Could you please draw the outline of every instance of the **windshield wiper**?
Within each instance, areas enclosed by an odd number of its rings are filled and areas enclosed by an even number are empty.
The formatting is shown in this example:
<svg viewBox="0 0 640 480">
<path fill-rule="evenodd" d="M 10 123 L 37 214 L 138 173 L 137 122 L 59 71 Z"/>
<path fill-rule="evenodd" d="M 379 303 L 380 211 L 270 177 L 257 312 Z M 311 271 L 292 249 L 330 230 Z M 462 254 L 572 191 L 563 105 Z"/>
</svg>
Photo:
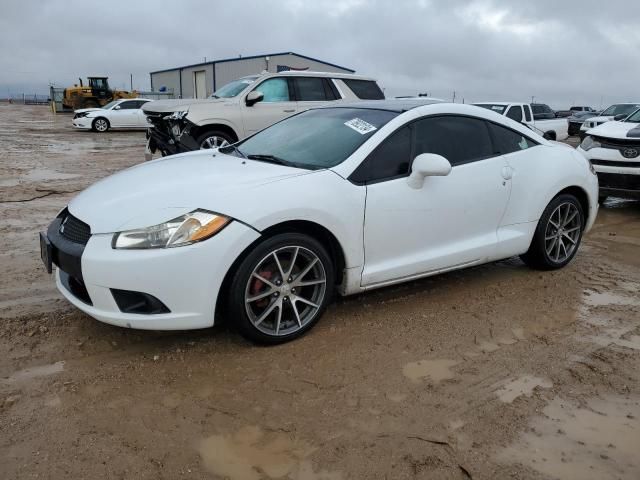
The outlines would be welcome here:
<svg viewBox="0 0 640 480">
<path fill-rule="evenodd" d="M 265 154 L 249 154 L 246 158 L 253 160 L 257 160 L 272 163 L 281 165 L 290 166 L 290 163 L 285 160 L 273 155 Z"/>
<path fill-rule="evenodd" d="M 219 148 L 218 150 L 223 153 L 225 154 L 231 152 L 229 151 L 233 151 L 236 152 L 239 156 L 243 158 L 247 158 L 245 154 L 236 146 L 232 144 L 231 145 L 227 145 Z"/>
</svg>

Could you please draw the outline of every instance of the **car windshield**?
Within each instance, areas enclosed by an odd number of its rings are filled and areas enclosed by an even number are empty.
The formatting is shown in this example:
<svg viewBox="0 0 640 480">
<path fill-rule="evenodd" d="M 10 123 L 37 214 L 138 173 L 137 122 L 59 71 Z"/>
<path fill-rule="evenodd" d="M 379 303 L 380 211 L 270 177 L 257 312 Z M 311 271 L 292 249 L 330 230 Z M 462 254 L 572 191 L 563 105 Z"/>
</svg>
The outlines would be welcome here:
<svg viewBox="0 0 640 480">
<path fill-rule="evenodd" d="M 617 104 L 609 107 L 600 115 L 605 116 L 614 116 L 623 114 L 625 115 L 629 115 L 639 108 L 640 108 L 640 104 Z"/>
<path fill-rule="evenodd" d="M 503 115 L 505 110 L 507 106 L 508 105 L 497 104 L 473 104 L 476 106 L 491 110 L 499 114 Z"/>
<path fill-rule="evenodd" d="M 116 100 L 117 101 L 112 101 L 103 106 L 103 107 L 101 108 L 106 110 L 111 108 L 120 102 Z"/>
<path fill-rule="evenodd" d="M 640 109 L 638 110 L 637 110 L 624 120 L 626 122 L 636 123 L 640 123 Z"/>
<path fill-rule="evenodd" d="M 284 120 L 237 144 L 241 154 L 251 159 L 271 161 L 301 168 L 312 169 L 330 168 L 343 162 L 359 147 L 369 139 L 376 131 L 398 115 L 400 113 L 383 110 L 338 107 L 309 110 Z"/>
<path fill-rule="evenodd" d="M 209 98 L 229 98 L 237 96 L 240 93 L 249 85 L 253 83 L 258 77 L 256 76 L 252 76 L 250 77 L 245 77 L 231 82 L 223 86 L 212 94 Z"/>
</svg>

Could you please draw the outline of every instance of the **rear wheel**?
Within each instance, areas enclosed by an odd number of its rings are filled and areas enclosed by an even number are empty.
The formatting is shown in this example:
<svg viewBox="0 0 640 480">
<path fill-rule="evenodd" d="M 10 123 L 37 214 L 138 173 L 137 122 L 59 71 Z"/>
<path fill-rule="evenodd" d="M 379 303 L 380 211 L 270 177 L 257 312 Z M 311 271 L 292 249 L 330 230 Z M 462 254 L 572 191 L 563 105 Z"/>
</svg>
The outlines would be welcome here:
<svg viewBox="0 0 640 480">
<path fill-rule="evenodd" d="M 230 289 L 229 312 L 234 325 L 245 338 L 258 343 L 269 344 L 283 343 L 297 338 L 312 328 L 322 315 L 332 297 L 334 288 L 334 271 L 333 262 L 322 244 L 310 236 L 298 233 L 283 233 L 270 238 L 258 245 L 240 264 L 232 280 Z"/>
<path fill-rule="evenodd" d="M 568 194 L 562 194 L 553 199 L 544 211 L 539 221 L 529 250 L 521 257 L 526 264 L 534 268 L 548 270 L 562 268 L 572 260 L 576 253 L 580 244 L 585 222 L 583 210 L 575 196 Z"/>
<path fill-rule="evenodd" d="M 224 132 L 214 130 L 205 133 L 199 136 L 196 141 L 200 149 L 211 149 L 223 147 L 235 142 L 231 137 L 231 136 Z"/>
<path fill-rule="evenodd" d="M 102 117 L 98 117 L 93 121 L 92 126 L 93 130 L 102 133 L 108 131 L 109 127 L 110 127 L 109 123 L 107 119 Z"/>
</svg>

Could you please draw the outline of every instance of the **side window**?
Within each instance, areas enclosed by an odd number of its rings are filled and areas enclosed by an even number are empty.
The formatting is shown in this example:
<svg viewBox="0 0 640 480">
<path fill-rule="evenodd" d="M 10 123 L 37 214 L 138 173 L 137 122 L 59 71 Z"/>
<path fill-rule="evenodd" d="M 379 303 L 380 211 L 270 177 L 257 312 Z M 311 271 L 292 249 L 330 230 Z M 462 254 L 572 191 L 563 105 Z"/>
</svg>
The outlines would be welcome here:
<svg viewBox="0 0 640 480">
<path fill-rule="evenodd" d="M 325 86 L 322 78 L 312 77 L 300 77 L 298 78 L 294 78 L 294 83 L 296 91 L 297 100 L 302 101 L 327 101 L 327 96 Z"/>
<path fill-rule="evenodd" d="M 141 108 L 147 103 L 149 103 L 146 101 L 136 101 L 136 108 L 140 109 Z"/>
<path fill-rule="evenodd" d="M 524 106 L 525 118 L 527 122 L 531 122 L 532 118 L 531 110 L 529 105 L 526 105 Z"/>
<path fill-rule="evenodd" d="M 387 180 L 408 175 L 411 155 L 411 127 L 405 126 L 390 136 L 371 153 L 354 172 L 349 178 L 356 183 L 370 183 L 383 180 Z"/>
<path fill-rule="evenodd" d="M 428 117 L 414 123 L 415 135 L 415 155 L 423 153 L 432 153 L 442 155 L 454 166 L 489 157 L 494 154 L 488 128 L 485 121 L 473 118 L 452 116 Z"/>
<path fill-rule="evenodd" d="M 288 83 L 285 78 L 271 78 L 260 84 L 255 90 L 263 93 L 264 97 L 263 102 L 283 102 L 290 101 Z"/>
<path fill-rule="evenodd" d="M 532 109 L 534 114 L 538 114 L 543 113 L 541 106 L 537 105 L 532 105 Z"/>
<path fill-rule="evenodd" d="M 120 109 L 125 110 L 134 109 L 138 108 L 137 106 L 137 102 L 135 101 L 126 101 L 128 102 L 124 102 L 120 103 Z"/>
<path fill-rule="evenodd" d="M 342 80 L 353 92 L 359 99 L 377 100 L 384 99 L 384 94 L 375 81 L 343 78 Z"/>
<path fill-rule="evenodd" d="M 520 106 L 511 106 L 507 112 L 506 116 L 518 122 L 522 122 L 523 117 L 522 114 L 522 110 Z"/>
<path fill-rule="evenodd" d="M 536 145 L 536 143 L 525 136 L 515 131 L 493 123 L 488 122 L 488 126 L 493 140 L 494 149 L 494 153 L 502 155 L 511 153 L 530 148 Z"/>
</svg>

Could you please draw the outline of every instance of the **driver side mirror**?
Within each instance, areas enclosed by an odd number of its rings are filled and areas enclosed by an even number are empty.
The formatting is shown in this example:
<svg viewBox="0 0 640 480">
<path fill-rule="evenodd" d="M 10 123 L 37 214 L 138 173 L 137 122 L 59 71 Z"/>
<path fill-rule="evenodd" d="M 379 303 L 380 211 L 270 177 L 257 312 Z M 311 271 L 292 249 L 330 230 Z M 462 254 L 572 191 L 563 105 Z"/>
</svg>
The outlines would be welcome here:
<svg viewBox="0 0 640 480">
<path fill-rule="evenodd" d="M 254 90 L 247 95 L 245 102 L 247 106 L 251 106 L 263 100 L 264 96 L 262 92 Z"/>
<path fill-rule="evenodd" d="M 619 114 L 614 116 L 614 120 L 617 121 L 621 120 L 627 117 L 629 115 L 623 114 Z"/>
<path fill-rule="evenodd" d="M 450 174 L 452 167 L 449 161 L 442 156 L 436 154 L 424 153 L 419 155 L 414 159 L 411 170 L 411 173 L 407 180 L 408 185 L 412 188 L 417 189 L 423 188 L 424 178 L 428 176 L 446 176 Z"/>
<path fill-rule="evenodd" d="M 121 107 L 120 105 L 116 105 L 114 108 L 114 110 L 118 110 L 122 108 Z"/>
</svg>

